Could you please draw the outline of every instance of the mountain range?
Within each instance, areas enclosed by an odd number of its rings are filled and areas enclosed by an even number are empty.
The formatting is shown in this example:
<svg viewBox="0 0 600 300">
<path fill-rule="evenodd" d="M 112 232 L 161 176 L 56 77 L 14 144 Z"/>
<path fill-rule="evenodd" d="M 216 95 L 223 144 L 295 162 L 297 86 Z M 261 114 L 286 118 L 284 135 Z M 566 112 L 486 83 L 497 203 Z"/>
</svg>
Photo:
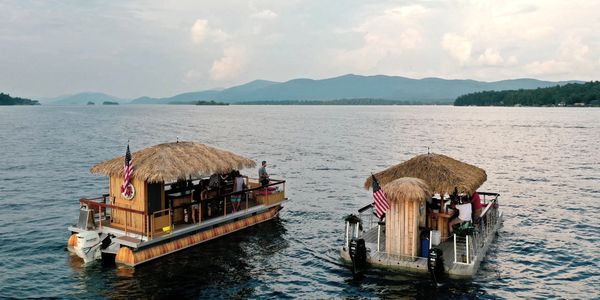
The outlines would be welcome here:
<svg viewBox="0 0 600 300">
<path fill-rule="evenodd" d="M 562 85 L 568 83 L 582 83 L 578 81 L 563 81 L 555 82 L 532 79 L 517 79 L 488 82 L 469 80 L 451 80 L 436 78 L 413 79 L 404 77 L 379 75 L 367 76 L 350 74 L 321 80 L 305 79 L 295 79 L 284 82 L 257 80 L 244 84 L 220 90 L 208 90 L 184 93 L 169 97 L 160 98 L 142 97 L 131 100 L 123 99 L 100 93 L 85 93 L 61 97 L 53 99 L 46 99 L 48 104 L 85 104 L 89 101 L 97 102 L 110 101 L 135 104 L 164 104 L 182 102 L 209 101 L 217 101 L 231 103 L 239 103 L 255 101 L 287 101 L 294 100 L 307 101 L 318 100 L 322 101 L 342 99 L 353 99 L 364 98 L 428 103 L 439 102 L 451 103 L 455 99 L 462 95 L 479 91 L 531 89 Z"/>
<path fill-rule="evenodd" d="M 123 104 L 128 103 L 132 100 L 129 99 L 120 98 L 110 95 L 104 93 L 94 92 L 85 92 L 81 93 L 60 96 L 51 98 L 47 98 L 41 99 L 41 102 L 45 104 L 58 105 L 85 105 L 89 102 L 93 102 L 94 104 L 99 105 L 106 101 L 111 102 L 115 102 Z"/>
</svg>

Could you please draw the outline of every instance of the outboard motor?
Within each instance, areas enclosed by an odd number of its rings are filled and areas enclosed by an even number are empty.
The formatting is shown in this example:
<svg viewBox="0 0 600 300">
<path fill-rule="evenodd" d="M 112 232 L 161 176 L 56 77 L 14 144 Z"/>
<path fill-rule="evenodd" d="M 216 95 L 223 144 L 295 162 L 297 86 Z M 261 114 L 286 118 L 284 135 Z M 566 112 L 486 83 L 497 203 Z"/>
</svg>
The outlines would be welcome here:
<svg viewBox="0 0 600 300">
<path fill-rule="evenodd" d="M 353 268 L 352 271 L 355 276 L 362 274 L 366 267 L 367 258 L 366 256 L 367 252 L 365 243 L 364 239 L 359 239 L 353 238 L 349 243 L 349 254 L 353 264 Z"/>
<path fill-rule="evenodd" d="M 74 249 L 76 254 L 83 259 L 85 263 L 90 262 L 101 257 L 101 253 L 100 248 L 101 244 L 100 233 L 93 231 L 82 231 L 77 234 L 77 244 Z"/>
<path fill-rule="evenodd" d="M 444 275 L 444 266 L 443 251 L 438 248 L 432 248 L 429 253 L 427 262 L 427 266 L 433 280 L 439 286 L 443 279 Z"/>
</svg>

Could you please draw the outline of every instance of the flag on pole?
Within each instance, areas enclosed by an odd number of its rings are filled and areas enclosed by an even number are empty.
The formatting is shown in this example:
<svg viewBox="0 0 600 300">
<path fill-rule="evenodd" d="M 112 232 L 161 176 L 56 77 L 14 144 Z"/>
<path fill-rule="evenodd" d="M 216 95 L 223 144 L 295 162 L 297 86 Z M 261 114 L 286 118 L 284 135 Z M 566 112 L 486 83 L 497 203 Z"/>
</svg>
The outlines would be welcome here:
<svg viewBox="0 0 600 300">
<path fill-rule="evenodd" d="M 129 188 L 129 186 L 131 182 L 131 178 L 133 171 L 133 164 L 132 157 L 130 151 L 129 145 L 128 143 L 125 157 L 124 168 L 124 179 L 123 183 L 121 187 L 121 193 L 122 193 L 127 196 L 130 196 L 133 191 Z"/>
<path fill-rule="evenodd" d="M 383 189 L 383 188 L 380 187 L 379 183 L 373 174 L 372 175 L 372 187 L 375 207 L 376 209 L 376 214 L 379 219 L 383 219 L 382 218 L 385 213 L 390 207 L 387 197 Z"/>
</svg>

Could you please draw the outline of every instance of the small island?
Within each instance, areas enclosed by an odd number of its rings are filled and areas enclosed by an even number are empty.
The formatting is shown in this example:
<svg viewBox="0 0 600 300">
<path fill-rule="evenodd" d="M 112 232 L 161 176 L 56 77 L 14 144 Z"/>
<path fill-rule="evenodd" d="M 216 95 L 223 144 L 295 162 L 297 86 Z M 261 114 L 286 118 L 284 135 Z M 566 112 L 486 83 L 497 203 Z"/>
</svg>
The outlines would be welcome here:
<svg viewBox="0 0 600 300">
<path fill-rule="evenodd" d="M 95 105 L 95 102 L 91 101 L 89 101 L 88 100 L 87 105 Z"/>
<path fill-rule="evenodd" d="M 190 101 L 188 102 L 171 102 L 168 104 L 175 105 L 197 105 L 216 106 L 226 106 L 230 104 L 228 103 L 219 102 L 211 101 Z"/>
<path fill-rule="evenodd" d="M 555 106 L 570 106 L 575 107 L 596 106 L 600 106 L 600 81 L 593 81 L 581 84 L 573 83 L 551 87 L 526 90 L 486 91 L 467 94 L 457 98 L 454 103 L 455 106 Z"/>
<path fill-rule="evenodd" d="M 104 101 L 103 104 L 104 105 L 119 105 L 119 103 L 117 102 L 108 101 Z"/>
<path fill-rule="evenodd" d="M 16 97 L 12 97 L 8 94 L 0 93 L 0 106 L 17 105 L 40 105 L 39 101 L 23 98 Z"/>
</svg>

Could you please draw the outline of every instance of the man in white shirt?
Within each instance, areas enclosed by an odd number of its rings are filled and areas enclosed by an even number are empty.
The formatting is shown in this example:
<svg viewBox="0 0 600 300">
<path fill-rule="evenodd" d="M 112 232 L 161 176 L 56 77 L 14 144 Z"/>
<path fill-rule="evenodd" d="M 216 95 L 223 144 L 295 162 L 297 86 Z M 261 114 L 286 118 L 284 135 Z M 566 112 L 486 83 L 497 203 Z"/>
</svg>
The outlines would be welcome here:
<svg viewBox="0 0 600 300">
<path fill-rule="evenodd" d="M 456 209 L 458 209 L 459 213 L 458 217 L 457 217 L 453 219 L 449 222 L 449 232 L 452 233 L 453 231 L 453 226 L 457 224 L 461 224 L 464 222 L 471 222 L 472 220 L 472 207 L 471 203 L 467 202 L 460 202 L 460 203 L 456 205 Z"/>
</svg>

